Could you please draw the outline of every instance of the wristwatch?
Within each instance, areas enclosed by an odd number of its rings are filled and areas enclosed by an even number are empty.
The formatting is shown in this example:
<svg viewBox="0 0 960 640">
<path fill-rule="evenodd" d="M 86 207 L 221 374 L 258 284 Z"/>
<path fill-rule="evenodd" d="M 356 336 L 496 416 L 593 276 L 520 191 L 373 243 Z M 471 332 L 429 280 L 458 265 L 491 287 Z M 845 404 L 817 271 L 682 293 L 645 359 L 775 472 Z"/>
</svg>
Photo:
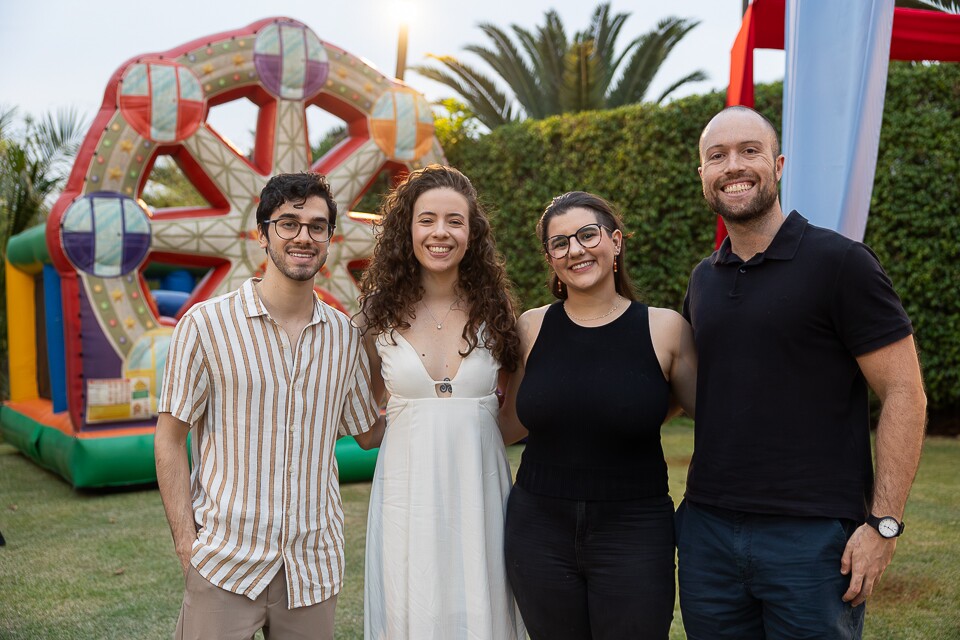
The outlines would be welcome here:
<svg viewBox="0 0 960 640">
<path fill-rule="evenodd" d="M 903 532 L 905 527 L 904 523 L 898 521 L 893 517 L 889 516 L 879 517 L 869 514 L 866 519 L 866 523 L 876 529 L 882 537 L 889 539 L 899 537 Z"/>
</svg>

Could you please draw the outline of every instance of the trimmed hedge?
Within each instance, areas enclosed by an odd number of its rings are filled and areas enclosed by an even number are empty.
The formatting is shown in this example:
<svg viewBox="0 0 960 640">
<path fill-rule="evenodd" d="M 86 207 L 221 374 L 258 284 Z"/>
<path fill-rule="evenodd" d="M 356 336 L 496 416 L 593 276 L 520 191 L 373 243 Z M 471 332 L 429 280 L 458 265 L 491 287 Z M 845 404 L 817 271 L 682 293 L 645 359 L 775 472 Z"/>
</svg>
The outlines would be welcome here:
<svg viewBox="0 0 960 640">
<path fill-rule="evenodd" d="M 524 309 L 544 304 L 553 299 L 546 287 L 547 269 L 534 229 L 540 213 L 555 195 L 572 190 L 587 190 L 606 197 L 620 208 L 630 236 L 626 244 L 626 265 L 645 302 L 679 310 L 691 268 L 714 248 L 715 219 L 703 199 L 698 173 L 697 140 L 704 124 L 725 105 L 723 93 L 684 98 L 662 107 L 644 104 L 608 111 L 582 113 L 508 125 L 476 140 L 462 140 L 448 150 L 448 160 L 470 176 L 490 212 L 497 240 Z M 960 65 L 891 63 L 876 179 L 865 241 L 876 251 L 898 290 L 915 325 L 923 362 L 932 419 L 957 421 L 960 406 L 960 190 Z M 781 83 L 756 88 L 756 108 L 781 127 Z"/>
</svg>

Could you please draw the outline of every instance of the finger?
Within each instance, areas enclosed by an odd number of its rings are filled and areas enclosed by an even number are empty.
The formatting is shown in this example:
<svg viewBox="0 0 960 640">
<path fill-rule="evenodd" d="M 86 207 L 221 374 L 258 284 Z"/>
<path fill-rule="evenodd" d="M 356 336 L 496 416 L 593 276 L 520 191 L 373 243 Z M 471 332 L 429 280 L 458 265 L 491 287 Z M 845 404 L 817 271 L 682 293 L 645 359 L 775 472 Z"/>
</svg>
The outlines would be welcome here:
<svg viewBox="0 0 960 640">
<path fill-rule="evenodd" d="M 859 604 L 855 600 L 860 596 L 863 585 L 863 574 L 854 573 L 851 577 L 849 588 L 844 594 L 842 598 L 843 602 L 851 602 L 855 607 Z"/>
<path fill-rule="evenodd" d="M 853 548 L 848 540 L 841 558 L 841 568 L 840 570 L 842 575 L 848 575 L 851 569 L 852 564 Z"/>
</svg>

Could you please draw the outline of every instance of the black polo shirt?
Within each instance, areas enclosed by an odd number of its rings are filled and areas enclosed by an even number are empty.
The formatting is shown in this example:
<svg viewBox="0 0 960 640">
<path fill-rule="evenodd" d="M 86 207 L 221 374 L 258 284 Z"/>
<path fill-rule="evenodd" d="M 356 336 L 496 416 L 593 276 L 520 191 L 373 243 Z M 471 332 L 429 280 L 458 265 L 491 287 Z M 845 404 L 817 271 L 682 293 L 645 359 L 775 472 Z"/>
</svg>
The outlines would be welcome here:
<svg viewBox="0 0 960 640">
<path fill-rule="evenodd" d="M 694 454 L 688 473 L 686 498 L 694 502 L 747 512 L 847 518 L 863 522 L 873 489 L 867 386 L 855 358 L 911 335 L 912 325 L 875 254 L 867 246 L 811 224 L 795 211 L 788 216 L 766 251 L 744 262 L 730 250 L 730 239 L 692 271 L 682 312 L 693 327 L 699 360 Z"/>
</svg>

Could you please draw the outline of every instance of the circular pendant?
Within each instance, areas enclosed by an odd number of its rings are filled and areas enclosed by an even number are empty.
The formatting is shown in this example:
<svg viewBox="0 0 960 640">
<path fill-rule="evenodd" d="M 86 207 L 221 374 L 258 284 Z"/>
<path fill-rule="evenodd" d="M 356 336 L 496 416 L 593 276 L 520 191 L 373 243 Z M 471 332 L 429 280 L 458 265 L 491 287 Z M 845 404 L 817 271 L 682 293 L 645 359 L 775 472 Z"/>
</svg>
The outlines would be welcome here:
<svg viewBox="0 0 960 640">
<path fill-rule="evenodd" d="M 437 329 L 440 330 L 442 329 L 442 325 L 441 324 L 437 324 Z"/>
</svg>

